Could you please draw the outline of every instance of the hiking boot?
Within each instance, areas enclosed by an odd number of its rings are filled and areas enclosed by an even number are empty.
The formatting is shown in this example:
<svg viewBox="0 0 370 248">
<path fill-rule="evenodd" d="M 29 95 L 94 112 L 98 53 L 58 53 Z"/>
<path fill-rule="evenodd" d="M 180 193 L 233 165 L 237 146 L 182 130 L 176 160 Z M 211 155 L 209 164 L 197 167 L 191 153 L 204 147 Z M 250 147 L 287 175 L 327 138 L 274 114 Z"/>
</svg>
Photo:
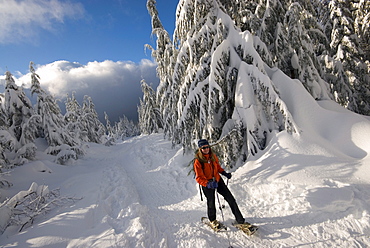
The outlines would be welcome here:
<svg viewBox="0 0 370 248">
<path fill-rule="evenodd" d="M 252 226 L 251 224 L 245 221 L 244 223 L 239 223 L 235 221 L 233 224 L 234 226 L 242 228 L 248 228 Z"/>
<path fill-rule="evenodd" d="M 234 226 L 238 226 L 242 228 L 248 228 L 252 226 L 250 223 L 246 222 L 242 224 L 237 224 Z"/>
<path fill-rule="evenodd" d="M 220 222 L 219 222 L 216 220 L 210 222 L 212 226 L 212 228 L 217 230 L 221 228 L 221 226 Z"/>
</svg>

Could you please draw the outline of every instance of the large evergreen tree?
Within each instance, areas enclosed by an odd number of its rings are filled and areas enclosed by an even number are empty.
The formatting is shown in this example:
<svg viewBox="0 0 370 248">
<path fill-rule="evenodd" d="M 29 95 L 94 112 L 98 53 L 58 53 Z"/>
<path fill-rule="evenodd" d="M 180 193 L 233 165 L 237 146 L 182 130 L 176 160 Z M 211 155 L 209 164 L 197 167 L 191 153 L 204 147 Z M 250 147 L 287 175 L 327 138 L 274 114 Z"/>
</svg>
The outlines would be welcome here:
<svg viewBox="0 0 370 248">
<path fill-rule="evenodd" d="M 368 63 L 366 65 L 365 60 L 368 56 L 363 52 L 362 47 L 367 48 L 361 44 L 361 38 L 366 37 L 366 31 L 370 23 L 362 23 L 364 19 L 360 13 L 369 12 L 370 4 L 360 4 L 351 1 L 335 0 L 331 0 L 328 5 L 330 16 L 329 20 L 332 24 L 332 28 L 330 36 L 331 43 L 330 44 L 333 69 L 335 78 L 339 79 L 342 84 L 338 85 L 334 82 L 333 85 L 339 101 L 349 109 L 362 114 L 370 115 L 370 73 Z"/>
<path fill-rule="evenodd" d="M 35 107 L 36 114 L 40 116 L 41 122 L 39 133 L 39 137 L 45 138 L 49 146 L 46 152 L 53 155 L 56 155 L 56 163 L 65 164 L 70 158 L 77 159 L 79 155 L 83 155 L 84 151 L 80 148 L 81 140 L 77 137 L 73 137 L 72 133 L 68 129 L 64 117 L 61 113 L 61 111 L 55 99 L 41 88 L 38 75 L 37 75 L 33 66 L 33 61 L 30 64 L 30 69 L 32 81 L 31 90 L 32 94 L 37 94 L 37 101 Z"/>
<path fill-rule="evenodd" d="M 176 57 L 161 62 L 161 68 L 159 75 L 161 81 L 157 91 L 157 99 L 166 99 L 166 104 L 160 106 L 163 119 L 166 125 L 172 125 L 167 130 L 174 144 L 182 143 L 185 148 L 195 147 L 194 139 L 207 138 L 212 142 L 219 143 L 218 148 L 223 151 L 223 160 L 231 166 L 239 158 L 245 159 L 249 154 L 265 147 L 267 136 L 272 130 L 287 130 L 292 133 L 297 130 L 292 119 L 267 75 L 265 64 L 254 48 L 254 36 L 248 31 L 240 32 L 228 15 L 223 12 L 217 1 L 180 1 L 177 11 L 177 19 L 174 40 L 176 46 L 156 44 L 162 54 L 173 53 Z M 149 13 L 158 13 L 151 9 Z M 160 73 L 164 68 L 166 73 Z M 154 4 L 149 8 L 155 8 Z"/>
<path fill-rule="evenodd" d="M 30 70 L 32 79 L 31 92 L 33 94 L 37 93 L 37 101 L 35 106 L 35 110 L 37 114 L 41 116 L 42 122 L 41 136 L 45 138 L 50 146 L 59 146 L 65 144 L 72 146 L 79 144 L 78 139 L 74 139 L 71 135 L 66 128 L 65 121 L 58 104 L 54 98 L 49 94 L 44 91 L 40 86 L 39 77 L 36 73 L 33 67 L 33 63 L 31 61 L 30 66 Z"/>
<path fill-rule="evenodd" d="M 11 163 L 17 165 L 22 164 L 28 161 L 28 159 L 33 159 L 36 151 L 36 147 L 33 142 L 36 137 L 37 128 L 41 120 L 34 113 L 31 102 L 24 92 L 22 87 L 17 86 L 10 72 L 6 71 L 5 103 L 4 112 L 7 119 L 3 124 L 6 125 L 9 133 L 15 139 L 11 142 L 12 146 L 8 150 L 11 155 Z M 3 136 L 7 138 L 7 135 Z"/>
<path fill-rule="evenodd" d="M 5 96 L 2 94 L 0 94 L 0 174 L 2 171 L 2 169 L 7 167 L 9 163 L 9 162 L 4 151 L 12 147 L 12 142 L 13 139 L 8 131 L 7 116 L 6 112 L 4 108 Z M 1 183 L 2 179 L 0 179 Z"/>
<path fill-rule="evenodd" d="M 354 17 L 355 33 L 358 35 L 360 48 L 363 50 L 365 58 L 364 58 L 367 63 L 367 64 L 370 69 L 370 41 L 369 43 L 370 37 L 370 1 L 366 0 L 359 0 L 358 2 L 354 2 L 353 5 L 355 6 Z"/>
<path fill-rule="evenodd" d="M 147 8 L 151 16 L 152 20 L 152 34 L 157 37 L 156 43 L 157 45 L 155 49 L 149 45 L 146 46 L 152 51 L 152 56 L 157 63 L 157 73 L 161 79 L 161 83 L 157 89 L 157 94 L 162 97 L 157 97 L 158 104 L 161 108 L 160 109 L 163 120 L 164 127 L 163 127 L 165 134 L 172 134 L 173 132 L 174 123 L 176 122 L 177 118 L 176 112 L 173 110 L 175 102 L 173 98 L 176 93 L 171 91 L 170 84 L 172 84 L 172 77 L 174 69 L 174 65 L 176 61 L 176 57 L 177 51 L 172 43 L 172 42 L 168 33 L 164 28 L 159 18 L 157 10 L 155 6 L 156 2 L 155 0 L 147 0 Z M 167 66 L 171 64 L 173 66 Z"/>
<path fill-rule="evenodd" d="M 11 73 L 8 70 L 6 73 L 5 102 L 5 111 L 7 114 L 7 122 L 9 131 L 16 139 L 19 142 L 22 135 L 23 125 L 33 114 L 33 110 L 31 102 L 24 92 L 22 88 L 16 85 Z M 17 144 L 17 150 L 22 145 Z"/>
<path fill-rule="evenodd" d="M 350 1 L 338 0 L 290 0 L 286 1 L 276 0 L 262 1 L 258 0 L 242 1 L 216 0 L 181 0 L 178 5 L 176 16 L 176 27 L 172 41 L 160 21 L 154 0 L 148 0 L 147 6 L 152 19 L 153 34 L 157 36 L 157 45 L 155 49 L 149 46 L 158 65 L 157 72 L 161 82 L 157 90 L 157 100 L 163 120 L 165 134 L 169 135 L 175 144 L 180 143 L 187 147 L 192 146 L 192 140 L 204 136 L 215 142 L 224 141 L 219 144 L 230 143 L 226 137 L 232 134 L 248 141 L 232 145 L 242 152 L 246 144 L 248 150 L 253 152 L 264 147 L 266 137 L 271 130 L 295 130 L 294 125 L 271 82 L 261 79 L 268 74 L 266 67 L 277 67 L 291 78 L 299 79 L 315 100 L 333 99 L 345 107 L 361 114 L 369 114 L 370 100 L 369 48 L 368 44 L 369 30 L 369 2 L 365 0 Z M 248 116 L 236 117 L 242 106 L 238 106 L 237 98 L 239 87 L 246 84 L 239 82 L 240 78 L 249 78 L 255 100 L 249 99 L 251 106 Z M 245 64 L 254 66 L 259 72 L 246 67 Z M 241 62 L 236 62 L 236 56 Z"/>
</svg>

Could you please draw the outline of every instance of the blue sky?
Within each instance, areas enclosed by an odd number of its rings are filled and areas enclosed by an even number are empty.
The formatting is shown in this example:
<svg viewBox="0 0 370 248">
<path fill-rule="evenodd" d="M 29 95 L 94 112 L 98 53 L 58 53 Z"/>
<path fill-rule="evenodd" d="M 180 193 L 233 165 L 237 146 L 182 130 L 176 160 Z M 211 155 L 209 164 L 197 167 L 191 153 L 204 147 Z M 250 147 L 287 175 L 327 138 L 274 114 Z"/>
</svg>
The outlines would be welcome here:
<svg viewBox="0 0 370 248">
<path fill-rule="evenodd" d="M 3 33 L 0 29 L 0 33 L 4 38 L 0 38 L 0 73 L 2 74 L 6 71 L 27 73 L 29 62 L 33 61 L 37 64 L 47 64 L 59 60 L 65 60 L 85 64 L 90 61 L 102 61 L 106 60 L 139 62 L 143 58 L 151 59 L 150 52 L 144 53 L 144 44 L 154 44 L 151 35 L 151 26 L 150 17 L 146 8 L 146 0 L 73 0 L 69 1 L 55 0 L 61 4 L 69 4 L 59 7 L 66 9 L 58 21 L 54 18 L 55 12 L 44 13 L 45 18 L 29 17 L 23 22 L 18 21 L 20 15 L 24 15 L 24 11 L 14 10 L 13 16 L 2 13 L 7 11 L 0 10 L 0 15 L 10 20 L 6 22 L 12 29 L 16 29 L 20 31 Z M 172 33 L 175 22 L 175 12 L 177 4 L 177 0 L 157 0 L 157 6 L 161 20 L 165 28 Z M 52 6 L 44 3 L 53 2 L 49 0 L 0 0 L 0 9 L 15 8 L 15 4 L 11 2 L 24 2 L 27 7 L 33 2 L 37 6 L 44 6 L 48 8 Z M 46 10 L 36 9 L 41 12 Z"/>
<path fill-rule="evenodd" d="M 4 75 L 5 71 L 9 70 L 16 78 L 26 84 L 29 77 L 25 78 L 28 71 L 29 62 L 33 61 L 37 68 L 36 72 L 41 76 L 41 85 L 58 97 L 62 98 L 70 90 L 76 91 L 76 95 L 81 99 L 88 91 L 98 109 L 108 98 L 103 98 L 102 94 L 110 95 L 109 89 L 101 90 L 107 86 L 107 81 L 115 81 L 110 86 L 116 95 L 118 90 L 129 96 L 123 96 L 112 103 L 104 103 L 107 107 L 117 104 L 122 104 L 121 110 L 125 105 L 130 104 L 136 113 L 136 106 L 138 102 L 141 79 L 145 79 L 148 83 L 156 83 L 157 79 L 153 78 L 155 71 L 154 63 L 150 64 L 152 60 L 149 50 L 144 51 L 144 44 L 155 45 L 155 40 L 151 35 L 151 19 L 146 7 L 146 0 L 44 0 L 0 0 L 0 71 L 0 75 Z M 168 32 L 173 33 L 175 25 L 175 13 L 178 0 L 157 0 L 157 7 L 161 21 Z M 73 82 L 77 72 L 85 74 L 83 76 L 79 75 L 79 80 L 84 83 Z M 132 95 L 127 93 L 132 90 L 137 100 L 132 104 Z M 62 77 L 71 81 L 65 82 L 59 82 Z M 130 98 L 130 102 L 125 103 L 125 98 Z M 119 88 L 113 86 L 118 84 L 123 86 Z M 131 117 L 127 112 L 123 111 L 126 116 Z M 65 74 L 58 74 L 61 70 Z M 96 75 L 98 70 L 102 74 Z M 111 70 L 111 74 L 104 73 Z"/>
</svg>

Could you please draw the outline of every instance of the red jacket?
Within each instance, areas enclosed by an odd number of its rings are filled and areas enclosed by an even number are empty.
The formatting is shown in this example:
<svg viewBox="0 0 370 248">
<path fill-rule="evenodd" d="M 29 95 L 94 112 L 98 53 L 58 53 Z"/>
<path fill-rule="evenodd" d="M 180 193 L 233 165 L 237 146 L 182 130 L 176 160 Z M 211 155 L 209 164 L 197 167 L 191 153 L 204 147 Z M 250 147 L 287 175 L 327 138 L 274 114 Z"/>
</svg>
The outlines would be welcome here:
<svg viewBox="0 0 370 248">
<path fill-rule="evenodd" d="M 225 170 L 220 166 L 218 158 L 214 153 L 214 161 L 211 160 L 209 154 L 204 155 L 207 160 L 207 161 L 203 163 L 203 167 L 198 157 L 194 161 L 194 169 L 196 176 L 196 181 L 201 185 L 205 187 L 206 187 L 209 180 L 213 179 L 213 177 L 215 178 L 218 183 L 220 179 L 220 174 L 218 173 L 221 173 Z"/>
</svg>

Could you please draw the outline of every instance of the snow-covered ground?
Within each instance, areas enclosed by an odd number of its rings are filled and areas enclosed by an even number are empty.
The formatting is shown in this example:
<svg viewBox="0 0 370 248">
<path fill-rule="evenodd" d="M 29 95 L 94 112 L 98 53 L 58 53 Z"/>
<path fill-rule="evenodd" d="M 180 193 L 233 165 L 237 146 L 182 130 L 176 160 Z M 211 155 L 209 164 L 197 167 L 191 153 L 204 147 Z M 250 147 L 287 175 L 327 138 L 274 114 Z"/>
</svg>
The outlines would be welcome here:
<svg viewBox="0 0 370 248">
<path fill-rule="evenodd" d="M 232 247 L 370 247 L 370 211 L 369 158 L 353 159 L 334 156 L 323 147 L 308 141 L 303 137 L 293 137 L 285 133 L 279 133 L 271 141 L 271 145 L 257 158 L 249 162 L 235 171 L 229 185 L 237 200 L 241 209 L 247 220 L 260 226 L 258 233 L 250 239 L 231 227 L 228 233 L 216 234 L 198 221 L 206 214 L 205 202 L 201 202 L 193 176 L 188 176 L 189 168 L 187 164 L 192 159 L 191 155 L 183 155 L 181 149 L 171 149 L 171 143 L 164 140 L 161 134 L 136 137 L 112 147 L 108 147 L 92 144 L 86 157 L 69 166 L 56 165 L 47 160 L 34 162 L 18 168 L 12 173 L 13 191 L 28 189 L 32 182 L 48 185 L 50 189 L 60 187 L 62 196 L 84 197 L 74 204 L 62 207 L 38 219 L 32 226 L 18 233 L 16 228 L 8 228 L 0 238 L 0 247 L 229 247 L 228 234 Z M 230 209 L 224 209 L 226 224 L 230 225 L 233 219 Z"/>
<path fill-rule="evenodd" d="M 331 101 L 316 102 L 304 92 L 300 83 L 284 85 L 284 75 L 270 71 L 270 77 L 276 79 L 278 88 L 285 88 L 290 90 L 281 90 L 281 96 L 301 130 L 299 134 L 290 135 L 285 132 L 273 133 L 266 149 L 248 160 L 246 164 L 234 170 L 229 185 L 247 221 L 254 223 L 261 228 L 253 237 L 248 237 L 231 226 L 233 217 L 228 207 L 224 208 L 225 222 L 230 227 L 228 232 L 216 234 L 206 226 L 200 224 L 200 218 L 206 215 L 206 201 L 200 201 L 198 188 L 193 176 L 188 174 L 193 154 L 184 154 L 181 148 L 171 148 L 171 142 L 165 140 L 162 134 L 135 137 L 110 147 L 95 144 L 91 144 L 85 157 L 67 166 L 57 165 L 43 153 L 39 153 L 39 160 L 14 169 L 7 178 L 14 186 L 8 189 L 1 189 L 2 200 L 30 187 L 33 181 L 40 185 L 48 185 L 50 189 L 60 188 L 61 196 L 83 198 L 55 209 L 49 213 L 36 219 L 32 226 L 19 231 L 19 227 L 8 227 L 0 237 L 0 247 L 193 247 L 252 247 L 370 247 L 370 119 L 347 111 Z M 41 152 L 43 146 L 39 142 L 38 146 Z M 223 220 L 219 212 L 218 219 Z"/>
<path fill-rule="evenodd" d="M 198 221 L 206 214 L 205 202 L 201 202 L 194 178 L 187 175 L 189 171 L 188 162 L 192 159 L 191 155 L 183 155 L 181 149 L 171 149 L 171 143 L 164 140 L 162 134 L 136 137 L 111 147 L 92 144 L 86 157 L 69 166 L 56 165 L 48 160 L 40 160 L 15 169 L 10 180 L 16 185 L 5 193 L 11 194 L 21 190 L 27 190 L 32 182 L 48 185 L 50 189 L 60 187 L 63 196 L 84 197 L 73 204 L 62 207 L 36 220 L 33 226 L 18 233 L 16 228 L 8 228 L 0 237 L 0 247 L 229 247 L 228 236 L 233 247 L 370 247 L 370 203 L 369 156 L 358 158 L 334 155 L 328 148 L 311 142 L 312 137 L 300 136 L 292 136 L 283 132 L 275 135 L 266 151 L 236 170 L 229 184 L 247 220 L 260 226 L 258 233 L 250 239 L 231 227 L 228 233 L 216 234 Z M 230 209 L 224 209 L 226 224 L 230 225 L 233 219 Z M 357 124 L 368 131 L 369 123 Z"/>
</svg>

